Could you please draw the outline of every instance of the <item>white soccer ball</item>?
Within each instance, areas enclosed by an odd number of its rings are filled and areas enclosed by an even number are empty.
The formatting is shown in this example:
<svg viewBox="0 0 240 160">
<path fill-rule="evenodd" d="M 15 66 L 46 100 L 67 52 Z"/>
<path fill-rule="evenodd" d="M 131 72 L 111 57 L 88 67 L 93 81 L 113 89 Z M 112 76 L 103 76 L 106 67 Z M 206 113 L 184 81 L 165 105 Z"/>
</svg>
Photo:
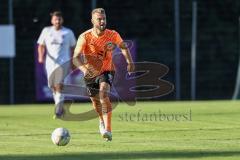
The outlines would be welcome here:
<svg viewBox="0 0 240 160">
<path fill-rule="evenodd" d="M 56 145 L 59 146 L 64 146 L 68 144 L 70 140 L 70 135 L 69 131 L 65 128 L 57 128 L 52 132 L 51 138 L 52 142 Z"/>
</svg>

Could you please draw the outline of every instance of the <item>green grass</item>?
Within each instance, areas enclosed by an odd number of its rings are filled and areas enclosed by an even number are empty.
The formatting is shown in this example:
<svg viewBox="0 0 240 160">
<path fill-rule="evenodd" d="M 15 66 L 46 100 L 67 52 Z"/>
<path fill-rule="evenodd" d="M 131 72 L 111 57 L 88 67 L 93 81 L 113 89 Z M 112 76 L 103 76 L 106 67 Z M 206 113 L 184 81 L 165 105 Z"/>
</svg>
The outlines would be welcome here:
<svg viewBox="0 0 240 160">
<path fill-rule="evenodd" d="M 119 159 L 183 159 L 204 159 L 208 160 L 223 159 L 240 159 L 240 101 L 204 101 L 200 102 L 138 102 L 136 106 L 130 107 L 123 103 L 118 104 L 117 108 L 113 112 L 113 142 L 105 142 L 98 133 L 98 119 L 86 121 L 72 122 L 52 119 L 53 111 L 53 105 L 32 105 L 0 106 L 0 160 L 65 160 L 94 159 L 98 160 Z M 51 132 L 58 127 L 64 127 L 68 128 L 71 134 L 71 141 L 67 146 L 61 147 L 55 146 L 50 139 Z M 75 113 L 79 113 L 92 108 L 89 103 L 80 104 L 73 104 L 71 111 Z M 162 117 L 159 120 L 159 111 L 162 114 L 167 114 L 169 119 Z M 171 119 L 174 114 L 175 120 Z"/>
</svg>

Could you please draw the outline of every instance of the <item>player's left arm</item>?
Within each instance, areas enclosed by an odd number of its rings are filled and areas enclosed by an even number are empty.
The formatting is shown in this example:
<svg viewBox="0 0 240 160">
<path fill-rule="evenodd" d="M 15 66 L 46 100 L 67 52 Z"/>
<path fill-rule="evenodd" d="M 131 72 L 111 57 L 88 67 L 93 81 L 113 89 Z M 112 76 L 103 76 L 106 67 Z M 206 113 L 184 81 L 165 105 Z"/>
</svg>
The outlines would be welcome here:
<svg viewBox="0 0 240 160">
<path fill-rule="evenodd" d="M 76 45 L 76 39 L 74 34 L 70 29 L 70 50 L 72 58 L 74 54 L 74 50 Z"/>
<path fill-rule="evenodd" d="M 115 34 L 114 39 L 115 42 L 121 50 L 122 53 L 127 63 L 127 70 L 128 72 L 132 72 L 136 69 L 135 68 L 130 52 L 129 48 L 128 48 L 126 43 L 124 43 L 124 42 L 119 34 L 115 31 L 113 33 Z"/>
<path fill-rule="evenodd" d="M 130 52 L 129 48 L 128 48 L 124 42 L 122 42 L 119 46 L 123 55 L 124 55 L 125 59 L 127 63 L 127 71 L 129 72 L 133 72 L 135 68 L 132 58 Z"/>
<path fill-rule="evenodd" d="M 74 34 L 72 30 L 70 30 L 69 33 L 69 37 L 70 45 L 69 43 L 70 47 L 69 45 L 70 51 L 70 55 L 72 59 L 74 55 L 74 51 L 76 44 L 76 39 Z M 76 69 L 75 68 L 74 64 L 72 62 L 71 65 L 72 70 Z"/>
</svg>

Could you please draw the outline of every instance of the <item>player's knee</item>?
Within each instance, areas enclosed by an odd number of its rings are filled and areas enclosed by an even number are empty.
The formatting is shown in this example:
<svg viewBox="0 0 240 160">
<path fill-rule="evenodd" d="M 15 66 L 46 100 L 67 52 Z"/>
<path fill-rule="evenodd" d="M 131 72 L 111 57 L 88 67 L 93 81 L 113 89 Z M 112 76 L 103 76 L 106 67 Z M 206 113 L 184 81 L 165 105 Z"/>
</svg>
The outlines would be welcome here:
<svg viewBox="0 0 240 160">
<path fill-rule="evenodd" d="M 100 101 L 108 97 L 108 93 L 105 91 L 100 91 L 102 90 L 99 91 Z"/>
<path fill-rule="evenodd" d="M 110 87 L 108 83 L 104 82 L 105 83 L 101 83 L 99 92 L 100 100 L 108 97 L 108 92 L 110 91 Z"/>
<path fill-rule="evenodd" d="M 55 92 L 61 92 L 63 87 L 63 85 L 61 84 L 57 84 L 53 87 L 55 88 Z"/>
<path fill-rule="evenodd" d="M 101 104 L 99 99 L 96 99 L 92 100 L 92 103 L 94 107 L 98 107 L 102 105 Z"/>
</svg>

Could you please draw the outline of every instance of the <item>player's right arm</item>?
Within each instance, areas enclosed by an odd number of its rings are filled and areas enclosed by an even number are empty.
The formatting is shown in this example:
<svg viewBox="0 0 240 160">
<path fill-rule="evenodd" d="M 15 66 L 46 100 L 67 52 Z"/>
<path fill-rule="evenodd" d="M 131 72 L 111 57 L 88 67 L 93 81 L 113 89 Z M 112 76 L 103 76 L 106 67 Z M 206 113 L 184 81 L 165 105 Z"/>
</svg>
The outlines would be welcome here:
<svg viewBox="0 0 240 160">
<path fill-rule="evenodd" d="M 44 63 L 44 57 L 45 51 L 46 49 L 44 45 L 39 44 L 38 47 L 38 62 L 40 63 Z"/>
<path fill-rule="evenodd" d="M 47 33 L 47 28 L 44 28 L 41 33 L 37 42 L 38 44 L 38 62 L 40 63 L 44 63 L 44 55 L 46 50 L 45 41 Z"/>
<path fill-rule="evenodd" d="M 86 42 L 86 41 L 83 35 L 81 34 L 78 39 L 77 42 L 74 52 L 73 58 L 73 62 L 74 66 L 81 70 L 84 74 L 85 76 L 87 73 L 87 68 L 85 67 L 83 62 L 82 61 L 81 54 L 83 53 Z"/>
</svg>

